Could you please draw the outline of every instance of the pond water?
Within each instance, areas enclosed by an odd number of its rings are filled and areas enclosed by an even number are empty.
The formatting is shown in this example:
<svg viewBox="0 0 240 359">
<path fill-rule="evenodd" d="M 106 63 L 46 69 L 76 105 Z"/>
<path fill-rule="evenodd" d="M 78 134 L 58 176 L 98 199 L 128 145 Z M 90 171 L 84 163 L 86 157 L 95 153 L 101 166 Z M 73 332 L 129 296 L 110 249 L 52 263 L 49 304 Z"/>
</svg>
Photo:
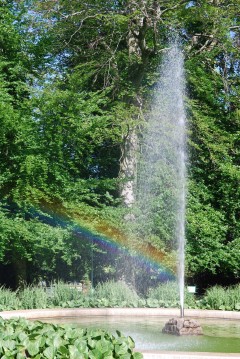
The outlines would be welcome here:
<svg viewBox="0 0 240 359">
<path fill-rule="evenodd" d="M 200 336 L 175 336 L 161 333 L 162 329 L 169 318 L 157 317 L 136 317 L 96 316 L 94 317 L 81 317 L 69 318 L 49 319 L 48 322 L 57 323 L 66 323 L 83 328 L 99 328 L 104 329 L 114 334 L 118 330 L 127 336 L 131 336 L 135 340 L 136 347 L 139 351 L 144 350 L 175 351 L 200 352 L 240 353 L 240 321 L 235 320 L 213 319 L 197 319 L 202 326 L 204 335 Z"/>
</svg>

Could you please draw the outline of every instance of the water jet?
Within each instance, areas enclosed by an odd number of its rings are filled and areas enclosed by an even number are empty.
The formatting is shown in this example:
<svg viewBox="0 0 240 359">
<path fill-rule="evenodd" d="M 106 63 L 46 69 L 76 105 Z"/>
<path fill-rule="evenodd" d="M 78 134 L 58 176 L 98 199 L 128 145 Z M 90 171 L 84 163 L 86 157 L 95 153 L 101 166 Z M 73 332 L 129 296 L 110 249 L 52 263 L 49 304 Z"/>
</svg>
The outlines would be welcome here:
<svg viewBox="0 0 240 359">
<path fill-rule="evenodd" d="M 166 232 L 168 232 L 168 241 L 171 237 L 170 247 L 174 250 L 177 246 L 178 252 L 178 275 L 180 306 L 180 317 L 184 318 L 184 282 L 185 238 L 186 163 L 187 159 L 186 152 L 186 118 L 184 102 L 185 90 L 184 67 L 184 61 L 182 52 L 176 40 L 170 45 L 168 50 L 164 53 L 161 65 L 159 71 L 160 75 L 156 86 L 154 98 L 151 107 L 146 130 L 143 136 L 142 145 L 142 161 L 140 168 L 138 182 L 138 195 L 139 201 L 138 205 L 141 211 L 139 226 L 143 223 L 150 222 L 152 218 L 156 218 L 160 211 L 161 221 L 165 220 Z M 164 198 L 156 204 L 155 197 Z M 148 235 L 152 234 L 150 229 Z"/>
</svg>

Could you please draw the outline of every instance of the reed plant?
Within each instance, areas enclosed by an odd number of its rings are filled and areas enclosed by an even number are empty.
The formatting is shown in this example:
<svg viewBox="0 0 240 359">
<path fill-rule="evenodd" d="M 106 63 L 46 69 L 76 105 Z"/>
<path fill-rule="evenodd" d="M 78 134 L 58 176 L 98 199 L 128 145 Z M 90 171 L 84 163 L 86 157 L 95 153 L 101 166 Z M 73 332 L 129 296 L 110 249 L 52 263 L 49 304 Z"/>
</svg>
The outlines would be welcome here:
<svg viewBox="0 0 240 359">
<path fill-rule="evenodd" d="M 155 299 L 156 299 L 160 301 L 178 301 L 179 299 L 179 291 L 177 283 L 173 281 L 166 281 L 168 282 L 162 283 L 156 287 L 150 289 L 148 294 L 148 298 Z"/>
<path fill-rule="evenodd" d="M 240 312 L 240 284 L 234 286 L 229 288 L 229 293 L 230 291 L 229 295 L 231 296 L 231 304 L 233 308 L 233 310 L 239 310 Z"/>
<path fill-rule="evenodd" d="M 240 310 L 240 284 L 226 288 L 219 286 L 215 286 L 208 289 L 205 294 L 201 302 L 201 306 L 207 309 L 226 310 Z"/>
<path fill-rule="evenodd" d="M 0 286 L 0 310 L 15 310 L 20 308 L 20 301 L 17 294 L 19 294 L 18 293 L 6 288 L 2 286 L 1 288 Z"/>
<path fill-rule="evenodd" d="M 138 295 L 134 289 L 129 286 L 123 281 L 106 281 L 108 282 L 101 283 L 96 286 L 94 293 L 94 300 L 98 306 L 124 306 L 128 307 L 129 306 L 134 306 L 132 307 L 138 306 L 139 299 L 140 299 Z"/>
<path fill-rule="evenodd" d="M 67 307 L 68 305 L 73 306 L 76 302 L 75 306 L 78 306 L 78 303 L 81 303 L 84 294 L 75 287 L 65 283 L 61 281 L 58 281 L 58 282 L 51 284 L 49 293 L 52 305 L 58 307 Z"/>
<path fill-rule="evenodd" d="M 178 307 L 180 306 L 180 302 L 179 287 L 177 282 L 175 281 L 169 281 L 162 283 L 158 286 L 150 289 L 148 294 L 147 301 L 148 306 L 163 307 Z M 185 304 L 184 302 L 185 308 L 194 308 L 196 304 L 196 300 L 194 294 L 188 292 L 187 288 L 185 288 L 184 298 Z"/>
<path fill-rule="evenodd" d="M 94 290 L 87 293 L 79 290 L 72 285 L 59 281 L 46 288 L 42 288 L 35 286 L 25 286 L 22 290 L 12 291 L 4 287 L 0 287 L 0 310 L 33 309 L 40 309 L 58 307 L 67 307 L 71 308 L 84 307 L 84 308 L 91 307 L 179 307 L 179 293 L 178 284 L 174 281 L 163 283 L 150 290 L 146 298 L 141 298 L 132 287 L 128 286 L 124 281 L 110 281 L 98 284 Z M 197 300 L 194 294 L 190 293 L 185 288 L 185 308 L 196 308 L 222 310 L 233 310 L 240 311 L 240 284 L 226 288 L 219 286 L 215 286 L 208 289 L 203 297 Z"/>
<path fill-rule="evenodd" d="M 49 298 L 44 288 L 40 288 L 36 286 L 26 286 L 20 291 L 19 291 L 18 295 L 22 309 L 44 309 L 48 307 L 49 305 Z"/>
</svg>

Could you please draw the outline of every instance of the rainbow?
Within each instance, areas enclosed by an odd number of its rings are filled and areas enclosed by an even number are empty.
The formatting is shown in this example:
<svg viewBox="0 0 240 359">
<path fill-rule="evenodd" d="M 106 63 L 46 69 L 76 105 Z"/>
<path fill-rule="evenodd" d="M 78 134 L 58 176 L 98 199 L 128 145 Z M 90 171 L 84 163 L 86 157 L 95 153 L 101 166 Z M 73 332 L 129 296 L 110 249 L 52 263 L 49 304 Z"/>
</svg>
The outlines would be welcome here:
<svg viewBox="0 0 240 359">
<path fill-rule="evenodd" d="M 168 259 L 167 254 L 148 243 L 138 244 L 134 248 L 134 250 L 130 248 L 128 237 L 121 231 L 114 226 L 103 220 L 97 221 L 93 216 L 87 215 L 79 210 L 67 210 L 62 204 L 50 203 L 43 204 L 40 211 L 35 208 L 31 211 L 33 215 L 49 225 L 60 226 L 63 228 L 71 227 L 74 234 L 82 240 L 89 242 L 89 245 L 93 245 L 108 253 L 125 256 L 131 258 L 135 264 L 151 274 L 154 273 L 160 281 L 174 280 L 176 277 L 176 269 L 166 265 Z M 90 228 L 89 223 L 92 223 L 92 228 Z"/>
</svg>

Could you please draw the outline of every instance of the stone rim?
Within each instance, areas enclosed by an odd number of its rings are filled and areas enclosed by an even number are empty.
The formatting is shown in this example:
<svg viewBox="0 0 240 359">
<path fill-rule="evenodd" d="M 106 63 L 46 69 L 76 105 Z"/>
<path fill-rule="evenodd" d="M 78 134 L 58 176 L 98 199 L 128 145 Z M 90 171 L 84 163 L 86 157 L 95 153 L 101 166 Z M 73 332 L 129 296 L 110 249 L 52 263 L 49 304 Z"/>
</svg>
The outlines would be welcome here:
<svg viewBox="0 0 240 359">
<path fill-rule="evenodd" d="M 54 308 L 52 309 L 38 309 L 22 310 L 4 311 L 0 312 L 0 316 L 4 319 L 8 319 L 16 317 L 24 317 L 28 319 L 58 318 L 66 317 L 87 316 L 148 316 L 175 317 L 180 317 L 180 310 L 176 308 Z M 211 310 L 185 309 L 185 318 L 210 318 L 227 319 L 232 320 L 230 319 L 240 320 L 240 312 L 231 311 Z"/>
</svg>

